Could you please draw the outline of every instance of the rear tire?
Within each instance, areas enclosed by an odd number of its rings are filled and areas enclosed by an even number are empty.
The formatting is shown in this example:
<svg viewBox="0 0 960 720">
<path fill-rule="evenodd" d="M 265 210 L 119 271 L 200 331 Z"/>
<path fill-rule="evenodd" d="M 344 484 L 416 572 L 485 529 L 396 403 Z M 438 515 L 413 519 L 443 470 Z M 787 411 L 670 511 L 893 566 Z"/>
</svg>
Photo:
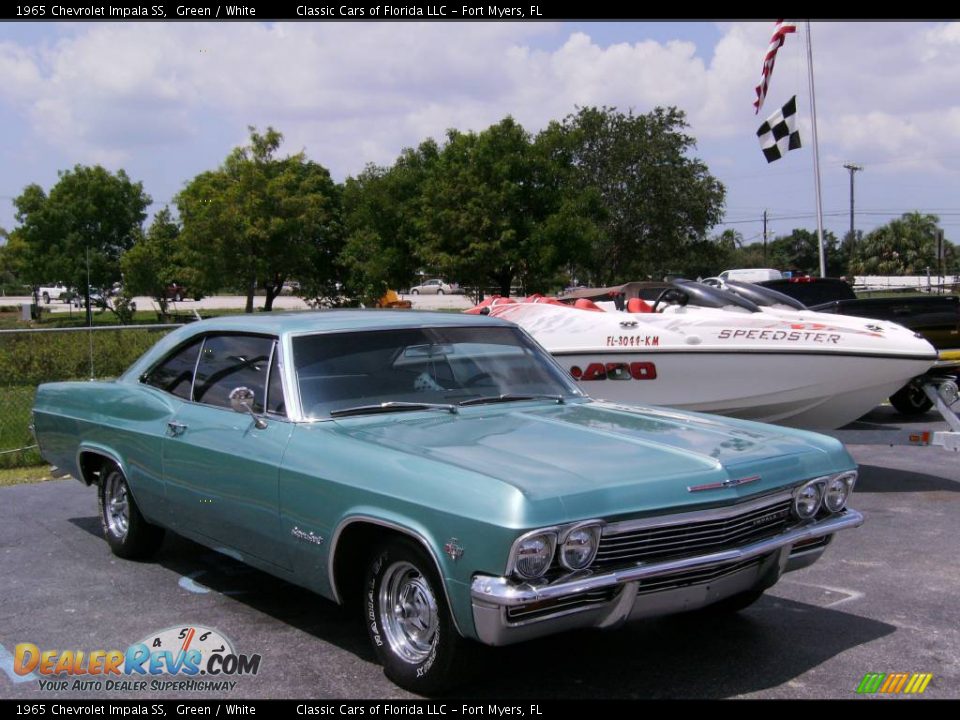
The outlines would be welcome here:
<svg viewBox="0 0 960 720">
<path fill-rule="evenodd" d="M 160 548 L 164 535 L 164 529 L 147 522 L 143 517 L 130 491 L 123 473 L 114 463 L 107 463 L 101 474 L 98 493 L 101 525 L 106 541 L 115 555 L 127 559 L 140 559 L 150 557 Z"/>
<path fill-rule="evenodd" d="M 49 293 L 45 292 L 42 295 L 42 299 L 45 305 L 46 304 L 50 304 L 50 297 Z"/>
<path fill-rule="evenodd" d="M 364 619 L 372 645 L 387 677 L 398 686 L 419 694 L 434 694 L 449 689 L 462 680 L 468 670 L 475 646 L 458 633 L 432 561 L 417 545 L 406 539 L 397 538 L 381 545 L 372 555 L 367 568 L 364 586 Z"/>
<path fill-rule="evenodd" d="M 908 416 L 914 416 L 923 414 L 929 411 L 934 404 L 918 384 L 911 382 L 889 397 L 892 406 L 901 414 Z"/>
</svg>

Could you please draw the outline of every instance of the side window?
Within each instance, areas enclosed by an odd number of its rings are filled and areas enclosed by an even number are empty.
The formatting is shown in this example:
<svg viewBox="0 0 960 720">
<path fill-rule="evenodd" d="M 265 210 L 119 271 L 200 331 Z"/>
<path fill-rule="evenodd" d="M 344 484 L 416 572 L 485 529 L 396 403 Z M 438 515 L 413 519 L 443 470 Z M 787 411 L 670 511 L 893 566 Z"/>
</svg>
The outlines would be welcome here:
<svg viewBox="0 0 960 720">
<path fill-rule="evenodd" d="M 254 412 L 262 412 L 267 381 L 267 375 L 271 349 L 274 341 L 270 338 L 238 335 L 207 336 L 199 359 L 194 386 L 194 400 L 205 404 L 230 408 L 229 395 L 233 389 L 243 386 L 254 392 Z"/>
<path fill-rule="evenodd" d="M 199 339 L 177 351 L 147 373 L 141 378 L 142 382 L 170 393 L 184 399 L 190 399 L 190 394 L 194 371 L 202 339 Z"/>
<path fill-rule="evenodd" d="M 267 408 L 268 413 L 286 416 L 283 388 L 280 374 L 279 349 L 278 345 L 274 343 L 273 352 L 268 385 Z"/>
</svg>

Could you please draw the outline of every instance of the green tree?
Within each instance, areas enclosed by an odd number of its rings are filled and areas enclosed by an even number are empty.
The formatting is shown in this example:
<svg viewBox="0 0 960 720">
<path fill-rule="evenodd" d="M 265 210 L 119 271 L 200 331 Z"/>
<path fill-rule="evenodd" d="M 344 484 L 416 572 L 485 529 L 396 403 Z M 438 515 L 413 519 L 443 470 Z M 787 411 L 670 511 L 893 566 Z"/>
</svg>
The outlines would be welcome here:
<svg viewBox="0 0 960 720">
<path fill-rule="evenodd" d="M 269 311 L 287 279 L 296 277 L 309 292 L 331 286 L 342 244 L 342 230 L 340 222 L 340 193 L 326 168 L 306 159 L 304 152 L 282 158 L 275 157 L 283 136 L 271 127 L 262 136 L 251 126 L 250 144 L 233 150 L 219 169 L 203 173 L 192 180 L 176 198 L 182 225 L 186 260 L 206 291 L 228 278 L 247 295 L 245 312 L 252 312 L 254 293 L 259 285 L 266 293 L 264 309 Z"/>
<path fill-rule="evenodd" d="M 434 140 L 427 140 L 416 149 L 405 149 L 390 168 L 370 165 L 355 178 L 347 178 L 343 192 L 344 223 L 347 237 L 341 260 L 349 272 L 349 285 L 368 303 L 380 297 L 386 288 L 399 288 L 409 284 L 420 264 L 419 247 L 423 232 L 423 186 L 438 159 L 439 149 Z"/>
<path fill-rule="evenodd" d="M 419 255 L 428 266 L 435 268 L 452 280 L 481 289 L 493 284 L 504 295 L 508 294 L 514 278 L 519 278 L 531 291 L 545 287 L 569 261 L 584 236 L 585 228 L 569 203 L 565 204 L 557 180 L 557 166 L 547 154 L 534 146 L 528 133 L 511 116 L 479 133 L 448 131 L 447 141 L 423 186 L 423 234 Z"/>
<path fill-rule="evenodd" d="M 810 274 L 819 274 L 819 256 L 817 232 L 805 229 L 793 229 L 789 235 L 779 236 L 769 243 L 768 249 L 769 267 L 792 271 L 800 271 Z M 825 231 L 824 240 L 825 260 L 829 274 L 837 275 L 842 274 L 845 267 L 842 251 L 837 238 L 831 231 Z"/>
<path fill-rule="evenodd" d="M 937 235 L 939 228 L 939 219 L 936 215 L 911 212 L 869 232 L 855 246 L 850 264 L 851 271 L 859 275 L 916 275 L 925 273 L 927 268 L 936 274 L 939 267 L 937 256 Z M 948 267 L 952 266 L 952 247 L 948 247 Z"/>
<path fill-rule="evenodd" d="M 167 288 L 172 282 L 187 283 L 188 288 L 197 287 L 188 276 L 190 272 L 185 266 L 180 240 L 180 227 L 173 219 L 169 207 L 165 207 L 155 215 L 145 235 L 128 250 L 121 259 L 124 281 L 124 290 L 131 295 L 144 295 L 152 297 L 159 305 L 163 314 L 167 311 Z"/>
<path fill-rule="evenodd" d="M 35 287 L 43 282 L 62 281 L 84 293 L 89 324 L 90 319 L 89 286 L 105 291 L 121 278 L 120 257 L 131 246 L 141 230 L 151 198 L 145 194 L 141 183 L 133 183 L 122 169 L 114 175 L 100 166 L 88 167 L 78 165 L 72 170 L 60 172 L 58 181 L 47 195 L 39 185 L 29 185 L 14 201 L 18 223 L 16 256 L 23 278 Z"/>
<path fill-rule="evenodd" d="M 568 180 L 568 194 L 583 197 L 595 194 L 603 210 L 590 252 L 583 263 L 594 284 L 607 284 L 657 274 L 694 244 L 705 239 L 707 230 L 721 220 L 725 194 L 724 186 L 711 175 L 703 162 L 688 155 L 696 145 L 694 139 L 683 131 L 687 126 L 684 113 L 676 108 L 657 108 L 646 114 L 623 113 L 614 108 L 586 107 L 567 117 L 562 123 L 554 122 L 543 131 L 541 141 L 571 172 L 565 176 Z"/>
</svg>

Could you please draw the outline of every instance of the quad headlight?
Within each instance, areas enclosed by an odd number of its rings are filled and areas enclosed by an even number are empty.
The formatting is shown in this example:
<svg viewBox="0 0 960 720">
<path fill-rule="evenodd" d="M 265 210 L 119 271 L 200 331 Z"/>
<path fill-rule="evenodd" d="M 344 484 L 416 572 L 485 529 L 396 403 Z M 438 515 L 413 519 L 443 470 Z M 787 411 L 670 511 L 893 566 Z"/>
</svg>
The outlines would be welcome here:
<svg viewBox="0 0 960 720">
<path fill-rule="evenodd" d="M 831 513 L 837 513 L 844 509 L 857 477 L 857 473 L 853 471 L 815 479 L 804 484 L 796 491 L 794 496 L 793 511 L 796 517 L 802 520 L 812 519 L 822 508 Z"/>
<path fill-rule="evenodd" d="M 557 535 L 555 530 L 547 530 L 545 531 L 537 531 L 520 538 L 515 544 L 513 554 L 513 568 L 517 575 L 525 579 L 533 579 L 541 577 L 548 569 L 553 559 L 557 541 Z"/>
<path fill-rule="evenodd" d="M 794 499 L 794 511 L 798 518 L 805 520 L 812 518 L 816 515 L 820 508 L 823 497 L 823 480 L 819 480 L 809 482 L 802 486 L 797 492 Z"/>
<path fill-rule="evenodd" d="M 830 478 L 826 483 L 823 500 L 825 507 L 832 512 L 839 512 L 845 507 L 853 486 L 856 477 L 856 473 L 846 473 L 841 475 Z"/>
<path fill-rule="evenodd" d="M 589 566 L 593 561 L 598 548 L 601 527 L 597 524 L 582 524 L 574 527 L 566 533 L 560 546 L 559 558 L 562 566 L 570 570 L 580 570 Z"/>
</svg>

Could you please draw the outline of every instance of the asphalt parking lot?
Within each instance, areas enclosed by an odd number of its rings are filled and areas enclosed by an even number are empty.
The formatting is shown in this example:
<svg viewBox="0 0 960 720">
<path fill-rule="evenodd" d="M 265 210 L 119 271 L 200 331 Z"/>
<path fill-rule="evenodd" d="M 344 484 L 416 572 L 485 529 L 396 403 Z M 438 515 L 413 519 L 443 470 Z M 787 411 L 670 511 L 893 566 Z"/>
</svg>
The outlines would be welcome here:
<svg viewBox="0 0 960 720">
<path fill-rule="evenodd" d="M 578 632 L 485 653 L 482 670 L 459 694 L 494 701 L 512 698 L 852 698 L 865 672 L 933 673 L 924 698 L 960 698 L 960 632 L 957 603 L 960 592 L 957 551 L 960 528 L 960 458 L 939 448 L 885 444 L 911 429 L 944 429 L 934 414 L 906 426 L 887 408 L 880 408 L 848 430 L 839 431 L 862 468 L 852 505 L 867 515 L 864 527 L 840 534 L 818 564 L 789 575 L 748 611 L 718 620 L 682 616 L 638 623 L 610 632 Z M 43 649 L 118 650 L 167 628 L 188 626 L 214 628 L 232 641 L 237 652 L 263 656 L 258 675 L 237 677 L 231 698 L 411 698 L 386 680 L 375 662 L 356 608 L 343 608 L 171 534 L 154 562 L 140 563 L 115 559 L 101 538 L 94 491 L 71 479 L 0 488 L 0 545 L 3 573 L 0 588 L 0 698 L 208 698 L 211 692 L 42 691 L 35 676 L 19 677 L 12 672 L 12 654 L 17 643 L 31 642 Z"/>
</svg>

